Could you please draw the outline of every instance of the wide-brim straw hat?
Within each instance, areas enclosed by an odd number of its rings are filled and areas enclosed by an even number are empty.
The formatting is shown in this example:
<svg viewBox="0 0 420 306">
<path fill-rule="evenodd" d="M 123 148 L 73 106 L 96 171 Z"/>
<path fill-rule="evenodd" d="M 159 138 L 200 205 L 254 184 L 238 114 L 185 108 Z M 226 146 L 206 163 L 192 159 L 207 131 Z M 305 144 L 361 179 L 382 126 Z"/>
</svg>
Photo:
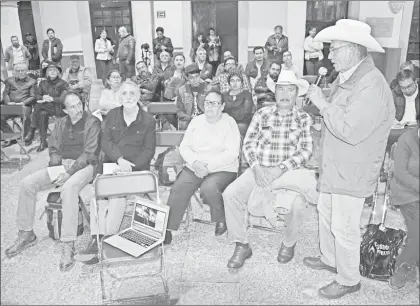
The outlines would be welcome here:
<svg viewBox="0 0 420 306">
<path fill-rule="evenodd" d="M 295 73 L 291 70 L 286 70 L 282 69 L 280 74 L 276 83 L 276 85 L 296 85 L 298 88 L 298 96 L 301 96 L 307 93 L 309 86 L 309 84 L 307 80 L 297 78 Z"/>
</svg>

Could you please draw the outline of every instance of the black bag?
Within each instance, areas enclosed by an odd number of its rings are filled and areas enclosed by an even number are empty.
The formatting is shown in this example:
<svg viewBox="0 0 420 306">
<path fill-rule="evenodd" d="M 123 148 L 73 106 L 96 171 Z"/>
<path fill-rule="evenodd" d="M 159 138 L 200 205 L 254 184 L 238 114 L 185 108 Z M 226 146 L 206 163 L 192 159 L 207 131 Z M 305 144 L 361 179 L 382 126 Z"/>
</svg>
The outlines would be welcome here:
<svg viewBox="0 0 420 306">
<path fill-rule="evenodd" d="M 158 172 L 159 185 L 167 186 L 171 186 L 175 181 L 179 173 L 181 172 L 184 165 L 184 162 L 179 152 L 179 146 L 172 146 L 163 152 L 159 154 L 156 160 L 155 164 L 155 168 Z"/>
<path fill-rule="evenodd" d="M 384 226 L 386 211 L 389 199 L 389 195 L 387 193 L 385 196 L 381 223 L 377 224 L 367 224 L 367 230 L 363 236 L 360 251 L 360 272 L 362 276 L 373 279 L 383 281 L 387 281 L 393 274 L 395 267 L 396 258 L 405 238 L 406 234 L 403 230 L 390 228 Z M 376 195 L 373 208 L 373 214 L 375 213 L 376 203 Z"/>
<path fill-rule="evenodd" d="M 45 212 L 41 215 L 40 220 L 46 212 L 47 215 L 47 225 L 49 232 L 49 237 L 55 240 L 59 240 L 61 236 L 62 214 L 62 204 L 60 196 L 60 192 L 51 192 L 46 199 L 48 204 L 45 208 Z M 83 235 L 84 228 L 82 210 L 79 204 L 78 221 L 77 236 Z M 82 200 L 79 196 L 79 202 Z"/>
</svg>

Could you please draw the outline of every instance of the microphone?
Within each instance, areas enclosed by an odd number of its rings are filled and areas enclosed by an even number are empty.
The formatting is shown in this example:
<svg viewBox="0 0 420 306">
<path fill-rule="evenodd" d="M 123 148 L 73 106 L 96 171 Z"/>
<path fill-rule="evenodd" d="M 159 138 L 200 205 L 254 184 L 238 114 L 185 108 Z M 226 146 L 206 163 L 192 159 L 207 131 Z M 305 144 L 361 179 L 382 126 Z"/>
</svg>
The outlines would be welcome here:
<svg viewBox="0 0 420 306">
<path fill-rule="evenodd" d="M 328 71 L 327 68 L 323 67 L 320 67 L 318 71 L 318 75 L 316 80 L 315 81 L 314 85 L 319 86 L 322 80 L 326 75 Z M 310 103 L 310 101 L 307 97 L 305 100 L 305 105 L 309 105 Z"/>
</svg>

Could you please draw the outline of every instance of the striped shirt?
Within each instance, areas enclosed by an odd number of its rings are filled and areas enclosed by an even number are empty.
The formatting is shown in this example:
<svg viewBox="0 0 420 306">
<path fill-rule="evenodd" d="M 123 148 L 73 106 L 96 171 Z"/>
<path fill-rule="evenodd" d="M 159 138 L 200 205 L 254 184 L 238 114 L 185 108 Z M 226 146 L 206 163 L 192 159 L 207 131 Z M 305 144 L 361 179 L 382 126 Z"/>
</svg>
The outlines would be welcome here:
<svg viewBox="0 0 420 306">
<path fill-rule="evenodd" d="M 262 108 L 255 113 L 244 140 L 243 152 L 251 168 L 257 165 L 268 167 L 277 166 L 282 163 L 290 170 L 299 168 L 309 160 L 312 154 L 312 137 L 310 131 L 312 123 L 311 117 L 305 112 L 294 107 L 283 118 L 277 111 L 276 105 Z"/>
</svg>

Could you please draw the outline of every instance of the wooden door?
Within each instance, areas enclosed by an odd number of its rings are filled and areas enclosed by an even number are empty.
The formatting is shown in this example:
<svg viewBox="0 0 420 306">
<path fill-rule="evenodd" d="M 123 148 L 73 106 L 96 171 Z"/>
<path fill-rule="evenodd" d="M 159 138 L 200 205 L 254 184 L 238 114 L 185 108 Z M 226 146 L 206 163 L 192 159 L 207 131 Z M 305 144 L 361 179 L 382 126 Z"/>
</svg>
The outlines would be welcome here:
<svg viewBox="0 0 420 306">
<path fill-rule="evenodd" d="M 30 33 L 35 37 L 33 38 L 37 38 L 36 35 L 34 22 L 32 9 L 30 1 L 19 1 L 18 4 L 18 12 L 21 30 L 22 40 L 24 40 L 20 43 L 23 44 L 26 39 L 26 33 Z"/>
<path fill-rule="evenodd" d="M 130 2 L 121 1 L 115 2 L 89 1 L 91 19 L 93 42 L 95 44 L 96 39 L 100 37 L 100 34 L 103 29 L 107 29 L 108 36 L 111 40 L 113 45 L 115 45 L 114 49 L 117 53 L 119 38 L 118 31 L 119 27 L 124 26 L 126 27 L 129 34 L 133 35 L 132 28 L 132 21 L 131 6 Z M 96 60 L 96 67 L 98 79 L 102 78 L 102 72 Z M 96 52 L 95 57 L 96 59 Z"/>
<path fill-rule="evenodd" d="M 214 28 L 216 32 L 216 35 L 220 36 L 222 42 L 221 55 L 222 57 L 225 50 L 230 50 L 237 60 L 238 52 L 238 3 L 235 1 L 200 1 L 198 2 L 192 2 L 192 20 L 193 40 L 199 33 L 203 33 L 207 38 L 209 28 Z"/>
</svg>

